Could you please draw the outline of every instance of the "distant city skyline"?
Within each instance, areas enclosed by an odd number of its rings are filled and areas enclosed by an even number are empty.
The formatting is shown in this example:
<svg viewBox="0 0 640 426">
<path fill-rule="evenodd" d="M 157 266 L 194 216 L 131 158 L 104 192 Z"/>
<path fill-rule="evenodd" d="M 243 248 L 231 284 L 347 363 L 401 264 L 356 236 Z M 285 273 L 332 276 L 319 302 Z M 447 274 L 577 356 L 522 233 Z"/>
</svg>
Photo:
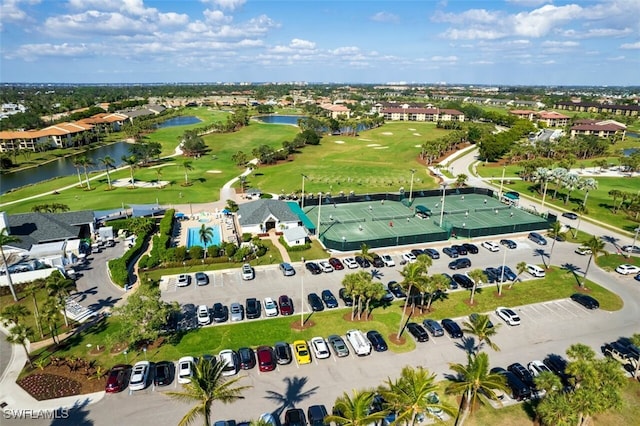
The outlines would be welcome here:
<svg viewBox="0 0 640 426">
<path fill-rule="evenodd" d="M 344 1 L 198 0 L 164 1 L 120 0 L 0 0 L 0 82 L 5 83 L 108 83 L 289 82 L 436 84 L 621 86 L 640 85 L 640 0 L 551 1 L 547 0 L 467 1 L 404 1 L 348 0 Z"/>
</svg>

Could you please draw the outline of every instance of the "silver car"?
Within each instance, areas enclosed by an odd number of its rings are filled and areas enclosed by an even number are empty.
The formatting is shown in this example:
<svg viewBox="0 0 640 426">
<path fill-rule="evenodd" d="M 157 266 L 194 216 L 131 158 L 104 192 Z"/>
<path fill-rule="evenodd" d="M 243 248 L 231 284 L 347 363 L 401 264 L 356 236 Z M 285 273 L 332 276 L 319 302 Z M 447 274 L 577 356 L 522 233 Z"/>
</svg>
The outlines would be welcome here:
<svg viewBox="0 0 640 426">
<path fill-rule="evenodd" d="M 230 305 L 230 315 L 231 321 L 242 321 L 244 318 L 244 310 L 243 306 L 239 303 L 235 302 Z"/>
</svg>

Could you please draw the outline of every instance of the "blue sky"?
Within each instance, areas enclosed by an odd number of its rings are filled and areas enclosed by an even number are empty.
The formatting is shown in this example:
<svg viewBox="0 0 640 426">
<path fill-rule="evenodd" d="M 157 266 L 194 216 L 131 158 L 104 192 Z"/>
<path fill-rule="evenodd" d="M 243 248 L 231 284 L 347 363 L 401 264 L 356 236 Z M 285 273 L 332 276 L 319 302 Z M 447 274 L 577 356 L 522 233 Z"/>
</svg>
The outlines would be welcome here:
<svg viewBox="0 0 640 426">
<path fill-rule="evenodd" d="M 169 1 L 131 0 L 0 0 L 0 82 L 114 83 L 151 82 L 285 82 L 294 81 L 352 83 L 429 83 L 577 85 L 640 85 L 640 0 L 573 0 L 440 1 L 258 0 L 191 0 Z"/>
</svg>

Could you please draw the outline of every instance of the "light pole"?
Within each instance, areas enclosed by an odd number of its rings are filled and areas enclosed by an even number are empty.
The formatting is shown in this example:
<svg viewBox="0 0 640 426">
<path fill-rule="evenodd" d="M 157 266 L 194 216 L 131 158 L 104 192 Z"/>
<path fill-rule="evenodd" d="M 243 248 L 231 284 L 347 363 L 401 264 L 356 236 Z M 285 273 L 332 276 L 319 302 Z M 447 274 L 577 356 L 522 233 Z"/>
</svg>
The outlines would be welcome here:
<svg viewBox="0 0 640 426">
<path fill-rule="evenodd" d="M 301 315 L 300 322 L 301 320 L 300 326 L 303 327 L 304 325 L 304 268 L 305 270 L 304 263 L 304 257 L 301 257 L 302 264 L 301 279 L 301 310 L 300 308 Z"/>
<path fill-rule="evenodd" d="M 445 203 L 445 193 L 447 184 L 443 182 L 442 187 L 442 201 L 441 206 L 440 221 L 440 225 L 439 225 L 442 229 L 443 223 L 443 219 Z"/>
<path fill-rule="evenodd" d="M 124 350 L 123 353 L 125 356 L 125 361 L 127 365 L 128 363 L 128 351 L 126 350 Z"/>
<path fill-rule="evenodd" d="M 306 175 L 302 174 L 302 195 L 301 208 L 304 209 L 305 187 L 305 180 L 307 177 Z"/>
<path fill-rule="evenodd" d="M 410 192 L 409 200 L 409 204 L 411 205 L 412 197 L 412 192 L 414 179 L 414 175 L 416 171 L 416 169 L 410 169 L 411 175 Z"/>
<path fill-rule="evenodd" d="M 320 234 L 321 218 L 321 210 L 322 198 L 322 194 L 320 191 L 319 196 L 318 213 L 318 217 L 317 234 L 318 238 L 320 238 Z"/>
<path fill-rule="evenodd" d="M 499 200 L 503 199 L 502 198 L 504 181 L 505 173 L 506 169 L 506 165 L 504 166 L 503 167 L 502 176 L 500 186 L 499 196 Z"/>
<path fill-rule="evenodd" d="M 635 247 L 639 232 L 640 232 L 640 226 L 635 229 L 635 233 L 631 249 L 631 253 L 633 253 L 635 248 Z"/>
<path fill-rule="evenodd" d="M 501 271 L 500 282 L 500 288 L 501 288 L 504 278 L 504 272 L 506 264 L 506 261 L 507 247 L 503 247 L 503 259 Z"/>
<path fill-rule="evenodd" d="M 344 235 L 342 238 L 342 250 L 343 252 L 345 248 L 346 238 Z"/>
</svg>

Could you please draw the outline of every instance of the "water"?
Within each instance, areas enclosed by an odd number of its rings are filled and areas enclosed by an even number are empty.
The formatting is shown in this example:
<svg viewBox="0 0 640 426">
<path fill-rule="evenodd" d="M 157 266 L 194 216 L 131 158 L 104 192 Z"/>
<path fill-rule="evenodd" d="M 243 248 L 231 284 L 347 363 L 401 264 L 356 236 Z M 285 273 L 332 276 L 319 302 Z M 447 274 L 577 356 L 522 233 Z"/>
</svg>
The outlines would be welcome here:
<svg viewBox="0 0 640 426">
<path fill-rule="evenodd" d="M 205 246 L 202 241 L 200 237 L 199 232 L 201 228 L 188 228 L 187 241 L 187 249 L 188 249 L 194 246 L 199 246 L 205 248 L 205 249 L 211 246 L 219 246 L 221 243 L 221 230 L 219 225 L 215 225 L 210 227 L 213 231 L 213 235 L 212 240 Z"/>
<path fill-rule="evenodd" d="M 9 190 L 63 176 L 77 175 L 77 171 L 73 164 L 74 158 L 80 155 L 85 155 L 93 161 L 95 165 L 88 168 L 88 172 L 101 170 L 103 172 L 104 168 L 99 159 L 109 156 L 115 160 L 116 167 L 122 164 L 121 156 L 125 155 L 129 155 L 129 144 L 125 142 L 117 142 L 117 143 L 97 148 L 74 156 L 62 158 L 31 168 L 5 174 L 0 177 L 0 193 L 5 193 Z M 81 169 L 81 174 L 85 171 Z"/>
<path fill-rule="evenodd" d="M 634 153 L 638 151 L 638 148 L 628 148 L 623 150 L 623 155 L 626 156 L 630 156 Z"/>
<path fill-rule="evenodd" d="M 265 123 L 272 124 L 280 124 L 293 125 L 298 126 L 298 120 L 306 116 L 294 115 L 265 115 L 263 116 L 259 116 L 253 117 L 257 120 Z"/>
<path fill-rule="evenodd" d="M 636 138 L 640 138 L 640 134 L 639 133 L 631 132 L 626 132 L 626 137 Z"/>
<path fill-rule="evenodd" d="M 180 117 L 175 117 L 167 120 L 157 125 L 157 128 L 162 128 L 178 126 L 194 124 L 202 122 L 203 121 L 194 116 L 178 116 Z"/>
</svg>

